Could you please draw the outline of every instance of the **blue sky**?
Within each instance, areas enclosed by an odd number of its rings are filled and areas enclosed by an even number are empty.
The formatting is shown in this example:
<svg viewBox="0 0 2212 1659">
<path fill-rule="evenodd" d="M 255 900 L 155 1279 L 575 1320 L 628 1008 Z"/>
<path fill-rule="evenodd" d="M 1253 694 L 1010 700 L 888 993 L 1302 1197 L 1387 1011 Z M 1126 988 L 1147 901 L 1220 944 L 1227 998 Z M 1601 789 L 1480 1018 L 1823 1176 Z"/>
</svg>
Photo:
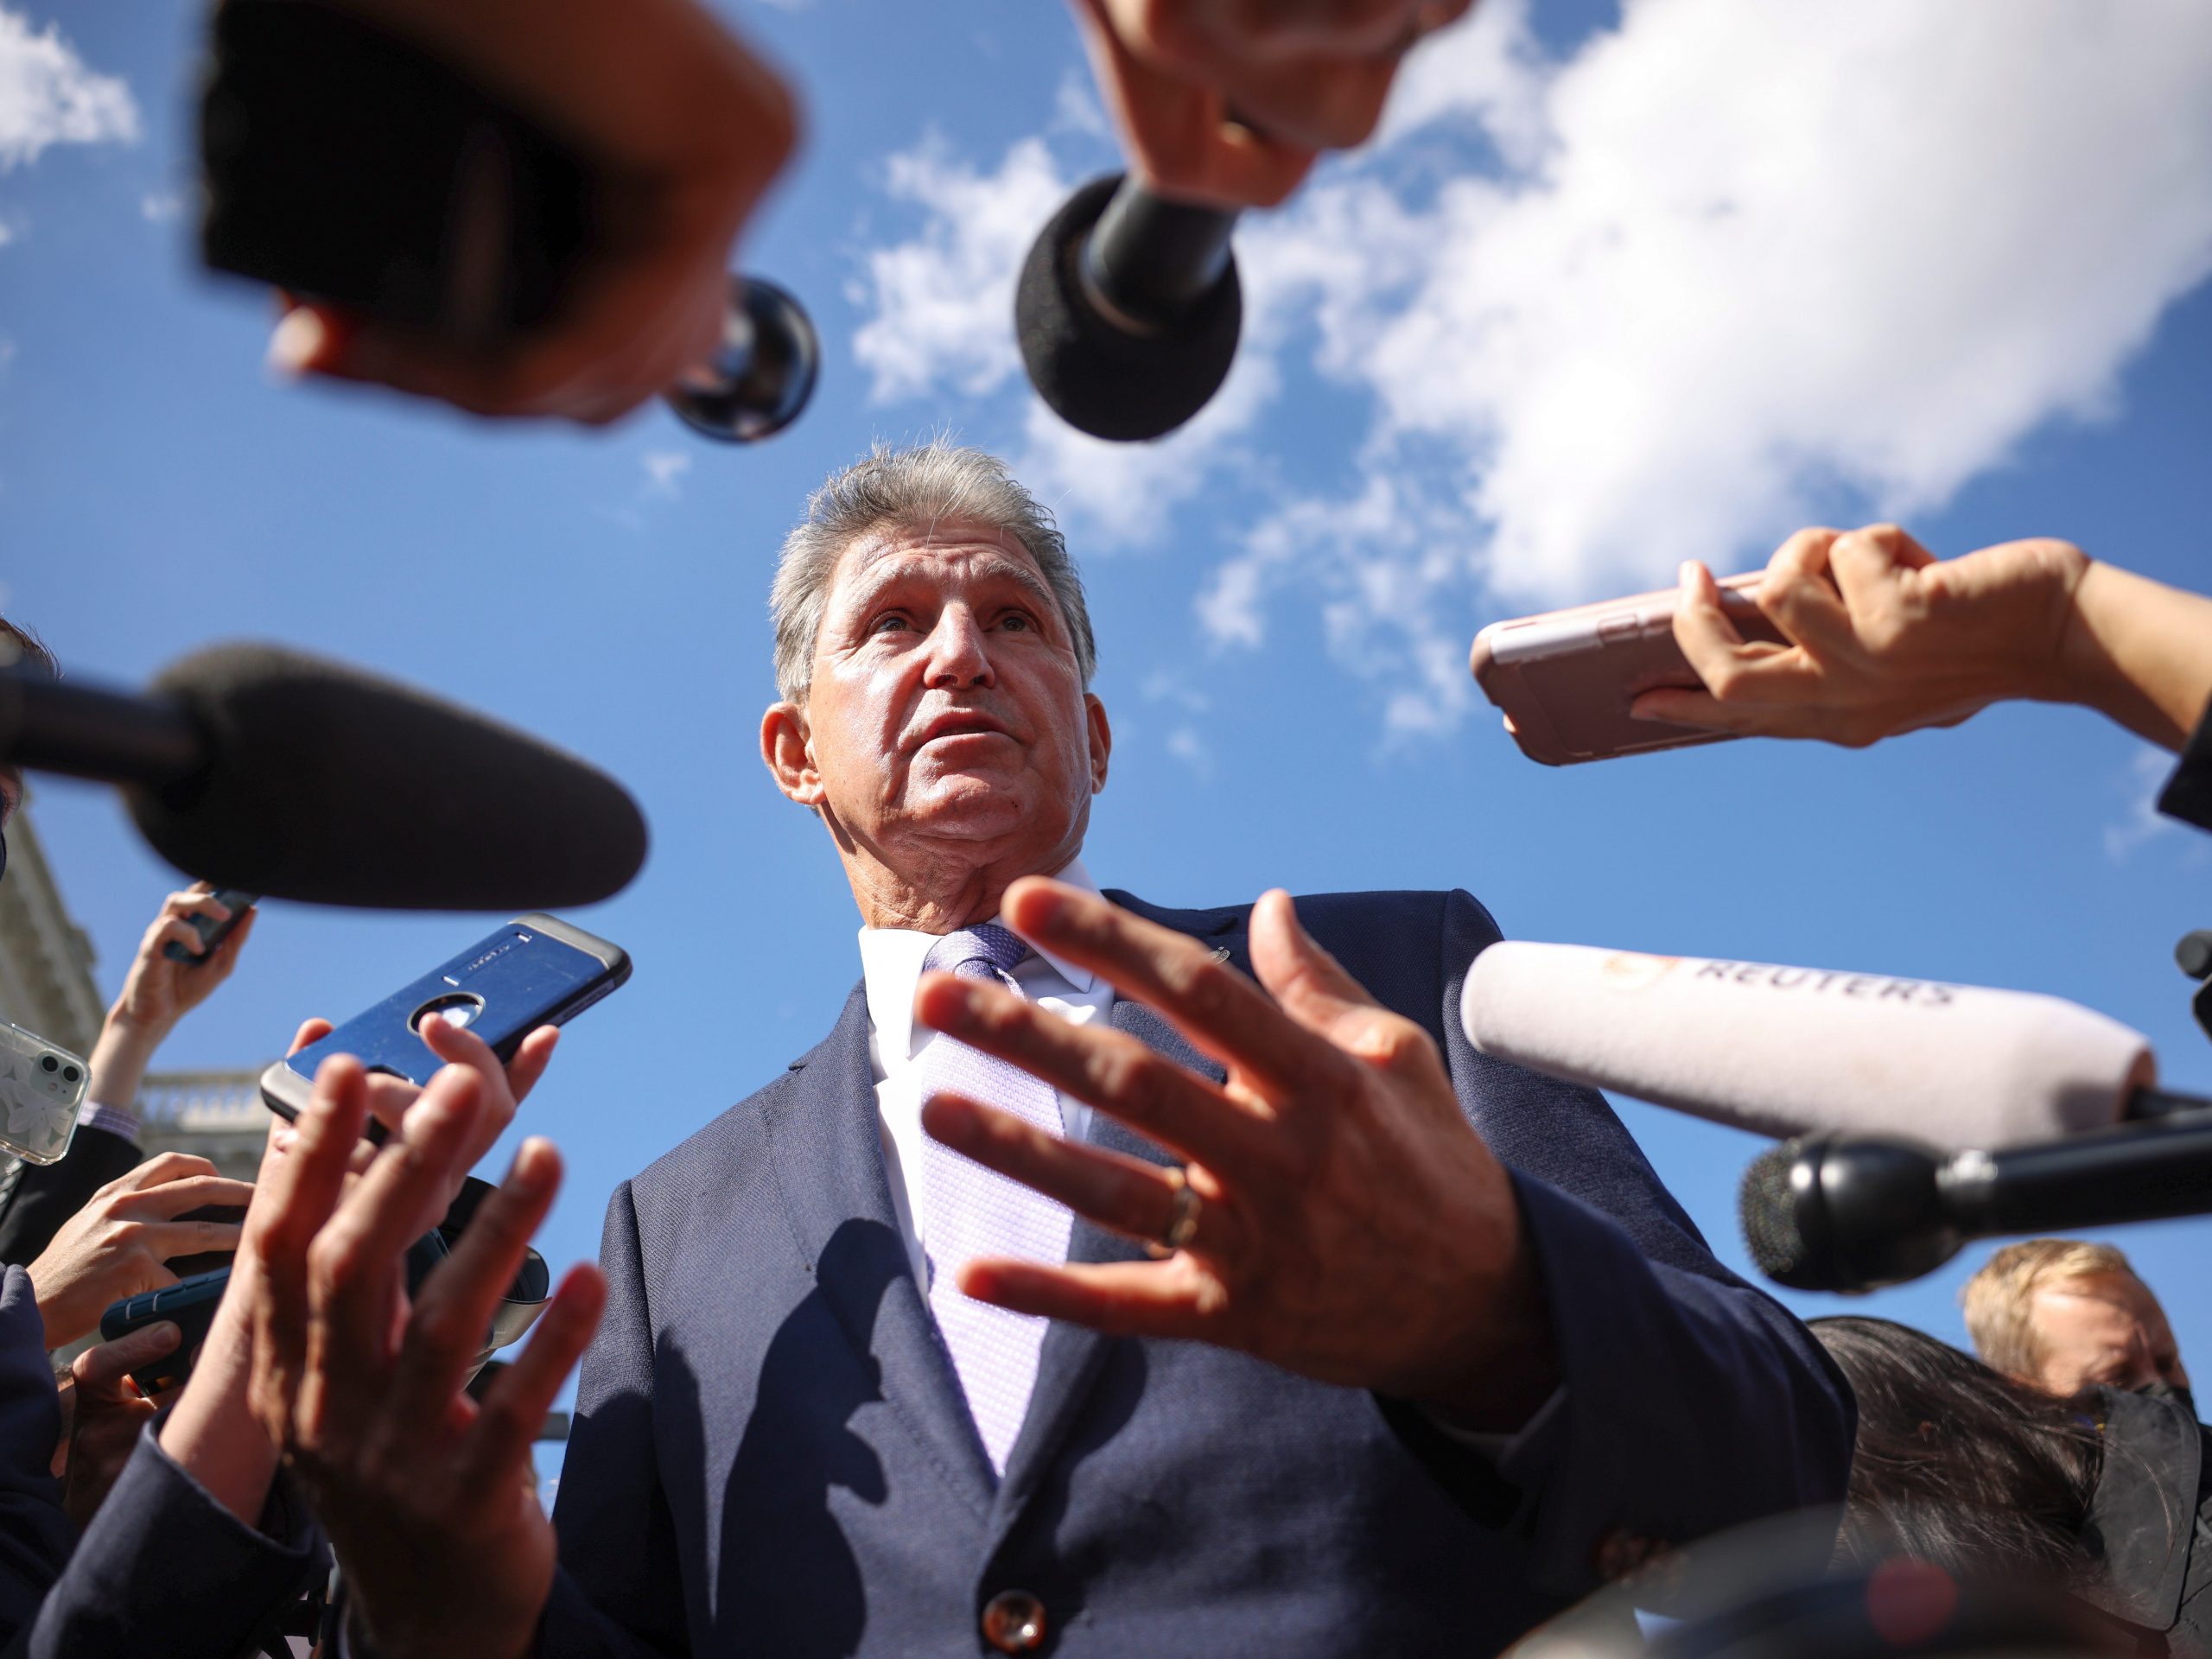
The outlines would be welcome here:
<svg viewBox="0 0 2212 1659">
<path fill-rule="evenodd" d="M 1088 854 L 1096 877 L 1164 903 L 1227 903 L 1262 889 L 1467 887 L 1518 937 L 1894 972 L 2070 996 L 2149 1032 L 2172 1085 L 2212 1091 L 2212 1063 L 2169 948 L 2212 914 L 2206 846 L 2145 816 L 2162 763 L 2086 712 L 2017 706 L 1866 753 L 1749 743 L 1554 772 L 1522 760 L 1464 681 L 1466 641 L 1490 619 L 1665 582 L 1685 552 L 1745 569 L 1800 524 L 1898 515 L 1939 553 L 2046 533 L 2178 585 L 2205 586 L 2212 448 L 2212 29 L 2201 8 L 2050 3 L 1733 8 L 1703 0 L 1610 8 L 1494 4 L 1412 73 L 1382 140 L 1241 239 L 1254 315 L 1245 357 L 1215 411 L 1159 448 L 1109 454 L 1058 435 L 1020 385 L 1003 319 L 1012 261 L 1065 187 L 1113 162 L 1066 16 L 1028 0 L 929 7 L 856 0 L 726 10 L 804 89 L 809 138 L 741 254 L 804 296 L 826 340 L 823 388 L 800 426 L 753 451 L 708 447 L 656 409 L 601 434 L 489 428 L 375 395 L 273 385 L 261 371 L 266 302 L 193 268 L 185 143 L 195 5 L 0 1 L 0 601 L 82 676 L 132 683 L 207 641 L 276 639 L 410 678 L 574 747 L 627 781 L 652 822 L 652 859 L 628 893 L 576 918 L 631 950 L 632 984 L 577 1025 L 522 1123 L 563 1145 L 570 1180 L 541 1244 L 556 1262 L 593 1253 L 610 1189 L 815 1042 L 858 974 L 851 906 L 825 838 L 759 768 L 753 732 L 771 691 L 764 600 L 774 550 L 810 485 L 868 445 L 947 428 L 1018 458 L 1085 562 L 1117 747 Z M 349 1014 L 483 932 L 496 918 L 362 916 L 273 905 L 231 986 L 172 1039 L 163 1066 L 257 1065 L 308 1014 Z M 47 782 L 35 812 L 110 992 L 170 880 L 103 791 Z M 1725 1260 L 1742 1268 L 1732 1195 L 1753 1140 L 1622 1102 L 1621 1113 Z M 2115 1233 L 2167 1301 L 2187 1355 L 2212 1376 L 2212 1301 L 2194 1222 Z M 1983 1252 L 1866 1306 L 1962 1340 L 1955 1294 Z"/>
</svg>

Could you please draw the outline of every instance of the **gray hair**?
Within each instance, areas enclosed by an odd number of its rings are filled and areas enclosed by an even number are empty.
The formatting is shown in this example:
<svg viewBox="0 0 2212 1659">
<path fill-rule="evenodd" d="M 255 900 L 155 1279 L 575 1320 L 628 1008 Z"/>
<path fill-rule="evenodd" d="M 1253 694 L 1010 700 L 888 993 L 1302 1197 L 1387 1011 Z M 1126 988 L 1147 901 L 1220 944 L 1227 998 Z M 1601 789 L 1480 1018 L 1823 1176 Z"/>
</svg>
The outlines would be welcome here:
<svg viewBox="0 0 2212 1659">
<path fill-rule="evenodd" d="M 804 518 L 785 538 L 769 602 L 775 630 L 774 665 L 779 696 L 803 703 L 810 689 L 812 653 L 841 556 L 863 534 L 885 527 L 926 530 L 950 519 L 986 525 L 1018 540 L 1033 559 L 1060 607 L 1085 688 L 1096 671 L 1096 649 L 1081 578 L 1050 512 L 1015 480 L 1003 461 L 983 451 L 940 440 L 897 451 L 879 444 L 868 457 L 833 474 L 810 496 Z"/>
</svg>

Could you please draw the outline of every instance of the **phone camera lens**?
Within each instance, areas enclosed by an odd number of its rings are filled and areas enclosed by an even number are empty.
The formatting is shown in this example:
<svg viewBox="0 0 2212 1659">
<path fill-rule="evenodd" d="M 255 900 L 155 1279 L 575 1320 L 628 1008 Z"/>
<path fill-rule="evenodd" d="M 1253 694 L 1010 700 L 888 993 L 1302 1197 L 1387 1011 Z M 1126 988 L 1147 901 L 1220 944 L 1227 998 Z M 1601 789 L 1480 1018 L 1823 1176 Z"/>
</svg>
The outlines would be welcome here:
<svg viewBox="0 0 2212 1659">
<path fill-rule="evenodd" d="M 63 1067 L 61 1074 L 65 1081 L 73 1084 L 78 1081 L 81 1074 L 79 1069 L 74 1065 Z"/>
<path fill-rule="evenodd" d="M 41 1057 L 41 1069 L 50 1073 L 59 1070 L 59 1061 L 54 1055 L 48 1054 Z"/>
</svg>

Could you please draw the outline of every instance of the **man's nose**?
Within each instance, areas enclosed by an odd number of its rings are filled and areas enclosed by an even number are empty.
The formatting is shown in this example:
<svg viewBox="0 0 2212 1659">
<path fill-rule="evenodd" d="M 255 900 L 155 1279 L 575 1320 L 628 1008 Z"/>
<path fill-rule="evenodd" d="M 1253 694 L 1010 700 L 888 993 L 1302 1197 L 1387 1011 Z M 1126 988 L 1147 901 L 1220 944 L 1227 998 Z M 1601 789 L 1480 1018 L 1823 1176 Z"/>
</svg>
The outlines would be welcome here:
<svg viewBox="0 0 2212 1659">
<path fill-rule="evenodd" d="M 995 680 L 987 643 L 988 638 L 970 610 L 957 605 L 945 607 L 931 637 L 927 668 L 930 686 L 950 689 L 991 685 Z"/>
</svg>

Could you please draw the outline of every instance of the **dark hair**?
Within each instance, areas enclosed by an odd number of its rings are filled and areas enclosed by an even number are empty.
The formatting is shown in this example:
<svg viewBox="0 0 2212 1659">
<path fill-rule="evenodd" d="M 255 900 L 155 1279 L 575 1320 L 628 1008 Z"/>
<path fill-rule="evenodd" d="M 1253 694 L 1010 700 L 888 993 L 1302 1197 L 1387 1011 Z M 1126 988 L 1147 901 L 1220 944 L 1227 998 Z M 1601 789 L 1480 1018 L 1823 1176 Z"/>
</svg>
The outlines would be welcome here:
<svg viewBox="0 0 2212 1659">
<path fill-rule="evenodd" d="M 1902 1552 L 1966 1578 L 2088 1580 L 2098 1563 L 2079 1539 L 2103 1465 L 2104 1449 L 2095 1421 L 2077 1404 L 2021 1384 L 1917 1330 L 1885 1319 L 1840 1315 L 1813 1320 L 1809 1327 L 1843 1370 L 1858 1397 L 1858 1425 L 1839 1560 L 1862 1566 Z"/>
<path fill-rule="evenodd" d="M 35 633 L 0 616 L 0 669 L 26 664 L 49 676 L 59 676 L 59 667 L 51 652 Z"/>
</svg>

